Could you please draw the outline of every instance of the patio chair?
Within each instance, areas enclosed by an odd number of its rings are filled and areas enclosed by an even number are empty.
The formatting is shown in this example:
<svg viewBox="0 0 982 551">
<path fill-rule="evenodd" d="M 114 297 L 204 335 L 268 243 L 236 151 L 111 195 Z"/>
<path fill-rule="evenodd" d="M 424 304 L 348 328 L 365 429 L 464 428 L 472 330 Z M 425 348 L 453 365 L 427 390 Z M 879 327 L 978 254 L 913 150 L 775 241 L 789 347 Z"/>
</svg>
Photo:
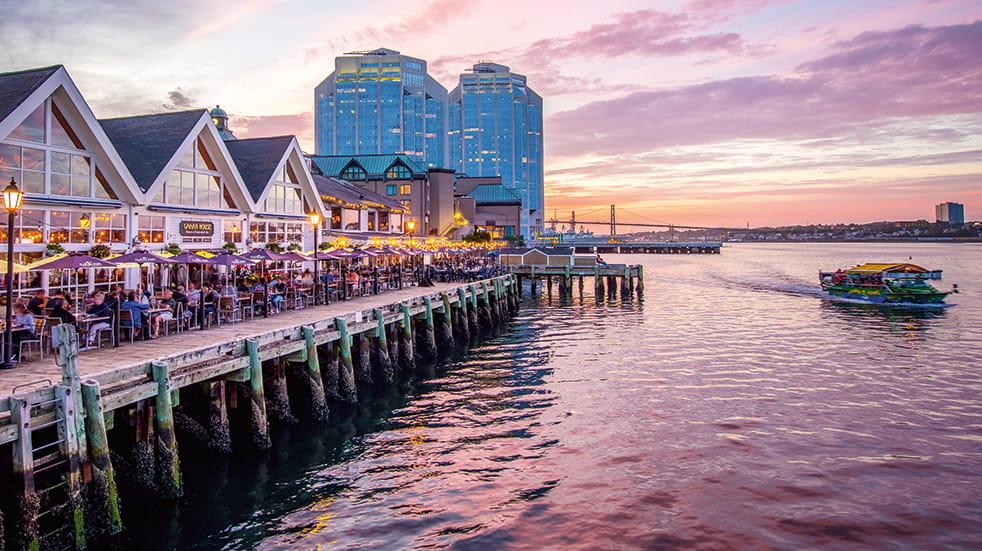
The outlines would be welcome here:
<svg viewBox="0 0 982 551">
<path fill-rule="evenodd" d="M 30 357 L 34 357 L 30 354 L 32 345 L 37 345 L 38 352 L 42 361 L 44 358 L 44 342 L 45 318 L 35 318 L 35 329 L 34 333 L 35 337 L 31 339 L 24 339 L 19 342 L 19 357 L 22 362 L 25 357 L 25 346 L 27 352 Z"/>
<path fill-rule="evenodd" d="M 139 327 L 135 327 L 133 322 L 132 311 L 124 308 L 119 310 L 120 314 L 119 322 L 121 331 L 129 333 L 129 341 L 133 344 L 136 333 L 139 329 Z"/>
<path fill-rule="evenodd" d="M 234 297 L 221 297 L 220 299 L 218 312 L 219 326 L 223 322 L 233 323 L 243 321 L 241 309 L 237 306 Z"/>
</svg>

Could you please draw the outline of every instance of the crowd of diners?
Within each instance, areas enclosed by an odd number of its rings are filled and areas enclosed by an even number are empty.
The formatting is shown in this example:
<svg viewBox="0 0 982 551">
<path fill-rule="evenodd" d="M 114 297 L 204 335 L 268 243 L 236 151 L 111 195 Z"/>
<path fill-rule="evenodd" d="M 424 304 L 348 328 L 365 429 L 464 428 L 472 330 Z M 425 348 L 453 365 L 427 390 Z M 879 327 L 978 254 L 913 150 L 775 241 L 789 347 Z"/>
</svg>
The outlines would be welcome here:
<svg viewBox="0 0 982 551">
<path fill-rule="evenodd" d="M 13 305 L 14 322 L 12 359 L 20 362 L 21 342 L 36 341 L 50 352 L 58 347 L 58 332 L 50 330 L 58 324 L 72 324 L 78 329 L 80 350 L 86 350 L 136 340 L 156 339 L 169 333 L 172 325 L 177 333 L 192 329 L 206 329 L 217 324 L 244 321 L 248 317 L 275 315 L 287 309 L 298 309 L 313 306 L 316 293 L 316 304 L 326 304 L 415 285 L 426 286 L 435 281 L 465 281 L 482 279 L 503 273 L 503 268 L 491 257 L 448 256 L 426 266 L 416 262 L 363 262 L 361 258 L 333 263 L 318 271 L 316 288 L 314 270 L 306 269 L 288 273 L 278 270 L 264 270 L 260 264 L 234 267 L 224 273 L 199 266 L 182 280 L 155 291 L 142 285 L 130 290 L 117 285 L 107 289 L 73 297 L 58 289 L 48 296 L 42 288 L 32 295 L 18 298 Z"/>
</svg>

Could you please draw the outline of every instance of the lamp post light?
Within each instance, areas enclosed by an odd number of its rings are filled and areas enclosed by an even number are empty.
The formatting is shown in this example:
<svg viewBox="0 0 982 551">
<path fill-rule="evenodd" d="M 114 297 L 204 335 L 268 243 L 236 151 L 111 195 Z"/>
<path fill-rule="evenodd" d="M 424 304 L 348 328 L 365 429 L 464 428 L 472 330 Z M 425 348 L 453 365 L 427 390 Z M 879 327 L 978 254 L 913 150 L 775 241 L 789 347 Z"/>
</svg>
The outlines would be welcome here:
<svg viewBox="0 0 982 551">
<path fill-rule="evenodd" d="M 314 294 L 314 305 L 319 304 L 319 294 L 318 290 L 320 285 L 319 270 L 319 261 L 317 257 L 318 253 L 318 236 L 320 229 L 321 218 L 320 214 L 316 212 L 309 213 L 309 220 L 313 228 L 314 258 L 314 286 L 313 290 Z"/>
<path fill-rule="evenodd" d="M 417 224 L 415 220 L 409 220 L 405 222 L 405 228 L 409 235 L 409 243 L 411 247 L 413 244 L 413 237 Z M 413 272 L 415 272 L 415 259 L 411 255 L 410 260 L 410 266 Z"/>
<path fill-rule="evenodd" d="M 14 240 L 14 217 L 21 205 L 23 194 L 17 187 L 15 180 L 11 178 L 10 182 L 2 193 L 3 206 L 8 212 L 7 247 L 6 294 L 6 310 L 4 336 L 4 347 L 2 369 L 11 369 L 15 366 L 11 360 L 13 342 L 12 341 L 13 268 Z"/>
</svg>

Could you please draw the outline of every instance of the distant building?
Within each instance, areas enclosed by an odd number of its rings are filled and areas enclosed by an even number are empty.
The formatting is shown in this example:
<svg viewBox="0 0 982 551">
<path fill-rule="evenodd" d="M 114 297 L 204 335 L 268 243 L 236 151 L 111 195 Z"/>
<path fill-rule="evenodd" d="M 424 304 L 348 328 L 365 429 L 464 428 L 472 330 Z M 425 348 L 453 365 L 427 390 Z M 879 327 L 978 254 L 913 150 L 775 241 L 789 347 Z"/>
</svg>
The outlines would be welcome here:
<svg viewBox="0 0 982 551">
<path fill-rule="evenodd" d="M 446 148 L 447 126 L 447 90 L 428 74 L 426 61 L 402 55 L 397 51 L 381 48 L 375 50 L 347 53 L 335 59 L 335 70 L 315 88 L 315 146 L 317 155 L 349 155 L 404 154 L 428 168 L 447 167 Z"/>
<path fill-rule="evenodd" d="M 458 85 L 449 93 L 449 139 L 448 148 L 452 168 L 471 177 L 500 176 L 504 187 L 516 191 L 522 202 L 520 233 L 527 238 L 544 231 L 544 209 L 542 111 L 542 98 L 528 87 L 526 76 L 511 72 L 509 67 L 492 63 L 477 63 L 471 71 L 460 75 Z"/>
<path fill-rule="evenodd" d="M 965 220 L 964 213 L 964 205 L 952 202 L 946 202 L 941 204 L 936 205 L 935 209 L 936 215 L 936 221 L 939 223 L 945 223 L 953 225 L 963 225 Z"/>
<path fill-rule="evenodd" d="M 406 219 L 416 222 L 415 235 L 445 235 L 453 228 L 454 216 L 454 174 L 450 170 L 438 168 L 425 169 L 408 156 L 394 155 L 349 155 L 327 156 L 317 155 L 309 157 L 314 172 L 329 178 L 341 179 L 397 202 L 407 211 Z"/>
</svg>

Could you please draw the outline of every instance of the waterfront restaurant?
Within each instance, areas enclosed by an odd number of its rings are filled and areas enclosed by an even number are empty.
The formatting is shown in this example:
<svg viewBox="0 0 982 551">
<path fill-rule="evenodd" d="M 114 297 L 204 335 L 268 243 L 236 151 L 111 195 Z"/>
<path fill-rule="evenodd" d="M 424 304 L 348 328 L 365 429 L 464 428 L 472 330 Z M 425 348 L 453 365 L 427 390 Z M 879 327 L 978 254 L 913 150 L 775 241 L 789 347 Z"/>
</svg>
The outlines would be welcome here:
<svg viewBox="0 0 982 551">
<path fill-rule="evenodd" d="M 319 243 L 334 242 L 340 245 L 351 244 L 393 244 L 407 233 L 405 229 L 405 222 L 409 219 L 410 213 L 400 202 L 338 178 L 329 178 L 315 174 L 312 177 L 327 213 L 320 238 Z"/>
<path fill-rule="evenodd" d="M 16 261 L 25 264 L 39 260 L 48 252 L 87 251 L 100 244 L 122 252 L 135 235 L 134 214 L 144 195 L 63 66 L 44 68 L 0 74 L 0 178 L 5 186 L 13 178 L 24 195 L 23 207 L 16 214 L 14 232 Z M 32 272 L 17 274 L 15 284 L 19 293 L 28 293 L 39 288 L 60 287 L 69 285 L 68 271 Z M 122 283 L 124 271 L 115 269 L 83 270 L 71 279 L 89 287 Z M 0 235 L 5 244 L 8 238 L 5 224 Z"/>
<path fill-rule="evenodd" d="M 97 120 L 63 66 L 45 68 L 0 74 L 0 175 L 5 185 L 12 177 L 25 194 L 23 206 L 15 217 L 15 261 L 26 264 L 60 252 L 88 252 L 102 256 L 119 254 L 139 249 L 159 252 L 167 248 L 197 251 L 234 247 L 240 250 L 275 242 L 287 245 L 293 242 L 308 251 L 314 245 L 308 215 L 316 211 L 326 218 L 329 211 L 322 204 L 303 156 L 294 136 L 246 140 L 232 146 L 234 157 L 205 109 Z M 117 284 L 133 289 L 151 268 L 31 271 L 15 274 L 15 292 L 22 297 L 38 289 L 76 288 L 81 291 L 105 290 Z"/>
</svg>

